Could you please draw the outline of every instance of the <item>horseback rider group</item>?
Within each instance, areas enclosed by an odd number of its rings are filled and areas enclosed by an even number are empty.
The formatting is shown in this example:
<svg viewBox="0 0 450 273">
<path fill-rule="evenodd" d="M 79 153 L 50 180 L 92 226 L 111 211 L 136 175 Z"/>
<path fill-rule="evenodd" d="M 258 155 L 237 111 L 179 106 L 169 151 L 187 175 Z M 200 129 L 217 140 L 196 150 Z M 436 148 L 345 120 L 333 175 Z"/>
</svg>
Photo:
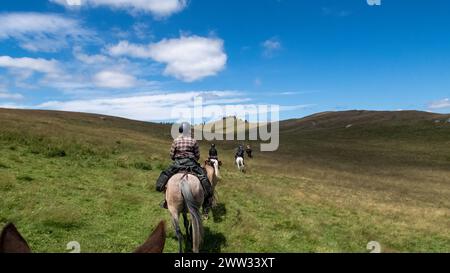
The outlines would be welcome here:
<svg viewBox="0 0 450 273">
<path fill-rule="evenodd" d="M 156 183 L 156 190 L 159 192 L 164 192 L 169 179 L 176 174 L 183 171 L 192 173 L 196 175 L 200 181 L 204 191 L 205 195 L 203 206 L 204 210 L 210 209 L 213 201 L 213 189 L 205 171 L 198 162 L 200 158 L 199 146 L 196 140 L 191 135 L 191 127 L 189 123 L 185 122 L 180 125 L 179 130 L 180 135 L 173 141 L 170 152 L 170 156 L 173 162 L 166 170 L 161 173 Z M 251 159 L 251 149 L 248 144 L 245 150 L 244 147 L 241 143 L 235 154 L 235 159 L 242 156 L 243 160 L 246 151 Z M 218 162 L 218 153 L 215 144 L 211 144 L 209 152 L 209 160 Z M 167 203 L 165 199 L 161 206 L 167 209 Z"/>
</svg>

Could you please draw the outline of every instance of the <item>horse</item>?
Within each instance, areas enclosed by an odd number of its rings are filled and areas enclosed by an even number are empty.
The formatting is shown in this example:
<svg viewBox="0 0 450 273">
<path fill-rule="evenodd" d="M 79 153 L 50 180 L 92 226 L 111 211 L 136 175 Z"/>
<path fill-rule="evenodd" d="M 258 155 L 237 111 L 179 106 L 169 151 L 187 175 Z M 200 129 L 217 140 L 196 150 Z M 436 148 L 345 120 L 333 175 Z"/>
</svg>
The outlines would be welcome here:
<svg viewBox="0 0 450 273">
<path fill-rule="evenodd" d="M 166 193 L 166 197 L 168 209 L 172 217 L 172 223 L 175 230 L 179 245 L 179 252 L 182 253 L 183 235 L 181 231 L 179 217 L 182 214 L 187 239 L 192 236 L 192 250 L 194 253 L 198 253 L 203 240 L 203 233 L 204 233 L 202 220 L 200 214 L 200 209 L 203 205 L 204 197 L 203 186 L 202 188 L 201 183 L 197 177 L 188 173 L 180 173 L 171 177 L 167 184 Z M 213 193 L 217 184 L 217 177 L 214 165 L 211 160 L 207 160 L 203 166 L 205 170 L 212 187 Z M 192 225 L 192 231 L 191 233 L 189 220 L 187 216 L 187 212 L 191 213 Z M 204 214 L 207 220 L 209 211 L 205 209 Z M 213 201 L 213 207 L 216 202 L 216 198 Z"/>
<path fill-rule="evenodd" d="M 33 253 L 27 242 L 22 236 L 13 223 L 8 223 L 3 229 L 0 235 L 0 253 Z M 162 253 L 164 248 L 166 238 L 165 223 L 164 221 L 161 221 L 145 242 L 132 253 Z"/>
<path fill-rule="evenodd" d="M 207 174 L 208 179 L 210 182 L 212 187 L 212 191 L 214 192 L 218 182 L 218 178 L 219 178 L 217 174 L 218 165 L 220 165 L 219 161 L 214 159 L 210 159 L 205 161 L 205 163 L 203 167 L 205 170 Z M 217 202 L 217 197 L 215 193 L 214 195 L 214 199 L 212 205 L 215 206 Z M 207 220 L 208 218 L 208 212 L 209 214 L 208 208 L 204 213 L 204 214 Z"/>
<path fill-rule="evenodd" d="M 203 226 L 200 214 L 200 208 L 202 207 L 204 199 L 204 191 L 200 181 L 196 176 L 185 172 L 187 173 L 180 173 L 176 174 L 170 178 L 167 184 L 166 193 L 167 206 L 172 218 L 172 223 L 175 230 L 179 246 L 179 252 L 182 253 L 183 249 L 182 245 L 183 239 L 183 235 L 180 227 L 179 220 L 180 212 L 183 216 L 187 239 L 192 237 L 192 251 L 197 254 L 203 239 Z M 187 212 L 191 213 L 192 223 L 192 233 L 190 230 L 189 220 L 187 217 Z"/>
<path fill-rule="evenodd" d="M 209 160 L 212 164 L 212 165 L 214 168 L 215 176 L 218 178 L 222 177 L 220 175 L 219 168 L 222 164 L 222 162 L 217 159 L 211 158 Z M 205 163 L 205 167 L 207 165 L 209 165 L 207 160 Z"/>
<path fill-rule="evenodd" d="M 236 160 L 236 164 L 239 170 L 239 171 L 244 172 L 245 172 L 244 158 L 242 157 L 237 157 Z"/>
</svg>

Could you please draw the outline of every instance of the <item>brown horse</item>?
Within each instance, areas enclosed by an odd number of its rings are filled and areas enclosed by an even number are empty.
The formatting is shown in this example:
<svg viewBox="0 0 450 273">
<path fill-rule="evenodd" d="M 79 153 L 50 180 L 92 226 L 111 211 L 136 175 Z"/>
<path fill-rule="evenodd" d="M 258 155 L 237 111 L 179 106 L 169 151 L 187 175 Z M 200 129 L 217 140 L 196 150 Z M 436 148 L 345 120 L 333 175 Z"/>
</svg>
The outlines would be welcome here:
<svg viewBox="0 0 450 273">
<path fill-rule="evenodd" d="M 0 253 L 32 253 L 31 249 L 26 241 L 19 232 L 15 226 L 11 222 L 5 226 L 0 235 Z M 164 248 L 166 236 L 165 224 L 162 220 L 156 228 L 149 237 L 146 242 L 135 250 L 134 253 L 162 253 Z"/>
<path fill-rule="evenodd" d="M 172 223 L 175 230 L 179 245 L 179 252 L 182 253 L 183 235 L 180 226 L 180 214 L 183 214 L 183 220 L 187 238 L 192 238 L 192 250 L 194 253 L 198 253 L 203 240 L 203 225 L 200 213 L 200 208 L 202 207 L 204 199 L 204 191 L 198 178 L 194 175 L 186 173 L 180 173 L 171 177 L 167 183 L 166 198 L 169 211 L 172 217 Z M 204 167 L 207 173 L 208 178 L 212 185 L 212 189 L 214 190 L 217 183 L 217 179 L 214 168 L 210 163 L 205 163 Z M 187 215 L 188 211 L 191 216 L 192 228 L 192 233 L 189 220 Z M 204 211 L 205 215 L 207 215 L 208 211 Z"/>
</svg>

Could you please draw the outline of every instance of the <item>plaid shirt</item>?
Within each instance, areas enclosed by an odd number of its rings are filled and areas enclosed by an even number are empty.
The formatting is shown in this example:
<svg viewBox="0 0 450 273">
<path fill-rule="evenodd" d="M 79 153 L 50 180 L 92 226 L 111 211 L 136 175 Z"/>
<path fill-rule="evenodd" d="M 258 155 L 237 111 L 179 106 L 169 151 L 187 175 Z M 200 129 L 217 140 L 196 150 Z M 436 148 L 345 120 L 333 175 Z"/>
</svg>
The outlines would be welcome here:
<svg viewBox="0 0 450 273">
<path fill-rule="evenodd" d="M 180 135 L 179 137 L 174 140 L 171 147 L 170 156 L 172 160 L 179 159 L 190 158 L 194 159 L 198 161 L 200 158 L 200 154 L 199 147 L 197 142 L 194 138 L 187 136 Z"/>
</svg>

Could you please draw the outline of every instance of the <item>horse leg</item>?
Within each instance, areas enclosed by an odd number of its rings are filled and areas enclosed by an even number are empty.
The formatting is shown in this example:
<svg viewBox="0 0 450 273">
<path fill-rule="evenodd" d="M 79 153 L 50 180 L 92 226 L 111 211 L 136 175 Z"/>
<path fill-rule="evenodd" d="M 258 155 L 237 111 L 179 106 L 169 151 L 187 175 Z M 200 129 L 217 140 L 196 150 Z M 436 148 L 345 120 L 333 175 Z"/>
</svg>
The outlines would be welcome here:
<svg viewBox="0 0 450 273">
<path fill-rule="evenodd" d="M 179 223 L 178 215 L 172 217 L 172 222 L 175 230 L 179 245 L 179 252 L 180 254 L 183 253 L 182 249 L 183 235 L 182 235 Z"/>
<path fill-rule="evenodd" d="M 209 212 L 210 208 L 209 207 L 207 208 L 203 208 L 203 218 L 204 220 L 208 220 L 209 218 Z"/>
</svg>

